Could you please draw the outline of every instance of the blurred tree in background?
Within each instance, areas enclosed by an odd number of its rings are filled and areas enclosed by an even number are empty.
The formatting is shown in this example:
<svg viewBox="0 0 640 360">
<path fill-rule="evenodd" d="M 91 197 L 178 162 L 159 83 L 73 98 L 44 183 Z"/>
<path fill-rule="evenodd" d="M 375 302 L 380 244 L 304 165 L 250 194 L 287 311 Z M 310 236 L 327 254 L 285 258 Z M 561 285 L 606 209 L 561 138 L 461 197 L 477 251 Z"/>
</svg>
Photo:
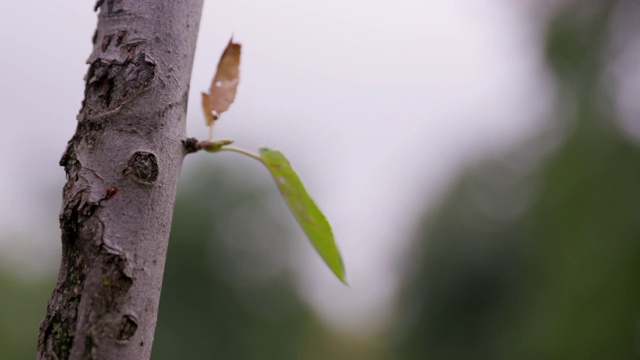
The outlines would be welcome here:
<svg viewBox="0 0 640 360">
<path fill-rule="evenodd" d="M 269 208 L 278 209 L 263 192 L 222 168 L 218 167 L 209 171 L 203 170 L 181 189 L 175 213 L 164 281 L 153 359 L 191 358 L 196 359 L 223 358 L 254 359 L 264 354 L 267 359 L 294 359 L 296 349 L 286 343 L 297 343 L 286 335 L 304 336 L 304 330 L 315 321 L 313 315 L 300 300 L 294 292 L 286 266 L 288 261 L 286 240 L 282 236 L 282 226 L 278 229 L 278 215 L 284 214 Z"/>
<path fill-rule="evenodd" d="M 328 329 L 309 308 L 293 286 L 290 265 L 289 227 L 294 223 L 265 171 L 217 165 L 219 159 L 204 161 L 200 172 L 188 175 L 181 185 L 175 212 L 152 359 L 375 359 L 385 355 L 390 359 L 624 359 L 640 357 L 640 205 L 640 150 L 616 124 L 617 119 L 605 80 L 611 59 L 611 29 L 618 18 L 615 14 L 626 1 L 582 0 L 569 3 L 549 23 L 546 36 L 546 57 L 558 86 L 558 112 L 544 133 L 504 155 L 474 166 L 460 176 L 439 208 L 424 215 L 423 227 L 417 233 L 397 311 L 397 323 L 390 328 L 388 353 L 382 355 L 384 342 L 361 342 Z M 37 331 L 53 281 L 25 280 L 0 267 L 0 359 L 26 359 L 35 355 Z"/>
<path fill-rule="evenodd" d="M 625 1 L 576 1 L 564 8 L 550 23 L 546 41 L 546 56 L 558 82 L 560 114 L 545 134 L 529 144 L 471 169 L 463 175 L 435 214 L 430 214 L 416 240 L 417 257 L 412 260 L 400 307 L 402 319 L 393 337 L 396 341 L 393 358 L 412 359 L 629 359 L 640 356 L 640 180 L 640 150 L 616 124 L 615 113 L 605 83 L 614 10 Z M 560 140 L 550 154 L 543 154 L 542 145 L 550 139 Z"/>
<path fill-rule="evenodd" d="M 160 305 L 159 318 L 152 359 L 347 359 L 362 358 L 364 348 L 344 337 L 330 332 L 303 301 L 292 284 L 292 274 L 289 268 L 291 246 L 285 220 L 293 226 L 293 220 L 264 169 L 257 168 L 255 172 L 248 172 L 236 167 L 231 170 L 221 167 L 214 167 L 209 163 L 181 187 L 176 207 Z M 247 179 L 256 179 L 254 184 Z"/>
<path fill-rule="evenodd" d="M 35 357 L 39 324 L 45 314 L 46 309 L 42 306 L 47 300 L 51 293 L 51 285 L 55 281 L 39 281 L 27 280 L 16 276 L 6 269 L 0 267 L 0 359 L 31 359 Z"/>
</svg>

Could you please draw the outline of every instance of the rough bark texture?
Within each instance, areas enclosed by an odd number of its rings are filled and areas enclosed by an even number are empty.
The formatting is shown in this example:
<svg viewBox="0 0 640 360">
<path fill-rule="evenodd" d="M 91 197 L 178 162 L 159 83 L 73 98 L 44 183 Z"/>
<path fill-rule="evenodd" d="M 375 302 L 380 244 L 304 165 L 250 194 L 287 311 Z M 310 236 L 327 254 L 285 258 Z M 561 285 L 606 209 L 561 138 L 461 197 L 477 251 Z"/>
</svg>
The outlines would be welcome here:
<svg viewBox="0 0 640 360">
<path fill-rule="evenodd" d="M 58 280 L 48 305 L 46 318 L 41 323 L 38 345 L 38 359 L 148 359 L 151 352 L 170 227 L 180 169 L 186 151 L 182 142 L 185 137 L 185 120 L 189 83 L 202 4 L 202 0 L 100 0 L 96 6 L 100 13 L 86 80 L 85 97 L 78 119 L 78 126 L 61 159 L 68 179 L 63 191 L 63 206 L 60 216 L 62 235 L 62 261 Z"/>
</svg>

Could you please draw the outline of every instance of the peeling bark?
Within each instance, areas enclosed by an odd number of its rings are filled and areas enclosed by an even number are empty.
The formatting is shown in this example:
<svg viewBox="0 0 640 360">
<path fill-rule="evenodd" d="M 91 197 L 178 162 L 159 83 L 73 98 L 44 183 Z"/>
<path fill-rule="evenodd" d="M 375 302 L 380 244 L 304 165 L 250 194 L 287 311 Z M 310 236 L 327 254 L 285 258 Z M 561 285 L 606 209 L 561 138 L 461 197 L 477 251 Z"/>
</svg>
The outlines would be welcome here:
<svg viewBox="0 0 640 360">
<path fill-rule="evenodd" d="M 62 260 L 58 280 L 48 305 L 46 317 L 41 323 L 38 344 L 38 359 L 149 359 L 156 321 L 167 246 L 180 168 L 185 154 L 185 122 L 189 83 L 202 5 L 202 0 L 100 0 L 95 4 L 100 13 L 86 80 L 85 97 L 79 114 L 76 132 L 69 142 L 60 162 L 67 175 L 60 218 L 62 234 Z"/>
</svg>

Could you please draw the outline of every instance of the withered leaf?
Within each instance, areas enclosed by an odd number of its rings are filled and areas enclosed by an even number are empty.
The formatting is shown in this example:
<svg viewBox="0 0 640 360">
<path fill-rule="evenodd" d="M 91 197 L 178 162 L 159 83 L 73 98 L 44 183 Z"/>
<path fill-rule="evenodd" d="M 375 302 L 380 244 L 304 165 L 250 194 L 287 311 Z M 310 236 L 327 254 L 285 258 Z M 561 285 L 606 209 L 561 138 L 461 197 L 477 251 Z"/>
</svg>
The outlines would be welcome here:
<svg viewBox="0 0 640 360">
<path fill-rule="evenodd" d="M 214 121 L 217 119 L 213 114 L 211 108 L 209 94 L 203 92 L 201 95 L 202 95 L 202 106 L 205 117 L 206 125 L 208 126 L 212 126 Z"/>
<path fill-rule="evenodd" d="M 212 122 L 217 119 L 219 115 L 227 110 L 234 101 L 239 83 L 239 69 L 241 49 L 241 44 L 233 43 L 233 39 L 231 39 L 222 55 L 218 64 L 217 71 L 211 84 L 209 92 L 208 106 L 212 121 L 207 115 L 207 123 Z M 203 96 L 203 107 L 206 107 L 205 101 Z"/>
</svg>

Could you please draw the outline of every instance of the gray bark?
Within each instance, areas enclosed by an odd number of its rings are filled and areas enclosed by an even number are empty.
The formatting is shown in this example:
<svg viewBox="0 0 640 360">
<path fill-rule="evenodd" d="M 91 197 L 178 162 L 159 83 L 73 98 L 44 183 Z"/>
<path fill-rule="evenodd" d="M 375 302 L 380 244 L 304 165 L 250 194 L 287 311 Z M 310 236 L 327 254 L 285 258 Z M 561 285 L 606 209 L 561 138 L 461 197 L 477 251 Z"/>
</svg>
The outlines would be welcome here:
<svg viewBox="0 0 640 360">
<path fill-rule="evenodd" d="M 76 132 L 69 142 L 60 162 L 67 174 L 60 220 L 62 232 L 62 260 L 58 280 L 48 305 L 46 317 L 41 324 L 38 345 L 38 359 L 149 359 L 156 322 L 168 240 L 181 164 L 186 153 L 183 143 L 189 83 L 203 0 L 100 0 L 96 6 L 100 11 L 86 78 L 85 97 L 79 114 Z"/>
</svg>

